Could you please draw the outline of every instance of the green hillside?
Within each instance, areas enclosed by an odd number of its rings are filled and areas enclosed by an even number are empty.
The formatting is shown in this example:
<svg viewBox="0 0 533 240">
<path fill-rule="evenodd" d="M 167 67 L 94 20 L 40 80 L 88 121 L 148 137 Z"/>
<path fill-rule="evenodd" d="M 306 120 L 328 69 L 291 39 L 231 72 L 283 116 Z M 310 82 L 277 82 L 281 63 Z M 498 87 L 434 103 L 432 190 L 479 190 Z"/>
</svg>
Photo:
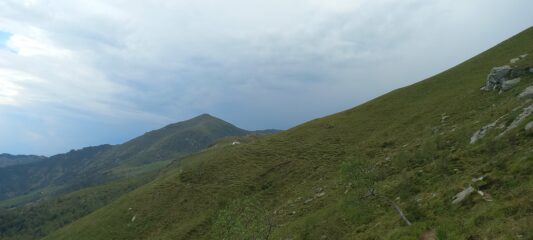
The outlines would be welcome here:
<svg viewBox="0 0 533 240">
<path fill-rule="evenodd" d="M 39 239 L 71 222 L 84 216 L 107 204 L 114 199 L 126 193 L 135 189 L 153 178 L 154 174 L 144 174 L 131 178 L 127 178 L 115 181 L 99 186 L 85 188 L 81 190 L 55 197 L 48 197 L 32 203 L 10 209 L 0 208 L 0 239 L 5 240 L 20 240 Z"/>
<path fill-rule="evenodd" d="M 196 152 L 227 136 L 243 136 L 251 132 L 236 127 L 226 122 L 205 114 L 189 120 L 169 125 L 161 129 L 149 132 L 139 137 L 120 145 L 105 145 L 84 148 L 53 156 L 43 161 L 29 164 L 0 168 L 0 200 L 14 197 L 39 190 L 44 193 L 61 191 L 68 192 L 122 177 L 136 174 L 145 171 L 156 170 L 162 167 L 171 160 Z"/>
<path fill-rule="evenodd" d="M 528 86 L 533 85 L 533 27 L 453 68 L 416 84 L 394 91 L 352 109 L 306 123 L 284 132 L 252 142 L 215 148 L 189 157 L 168 167 L 156 180 L 122 197 L 105 207 L 54 233 L 45 239 L 55 240 L 144 239 L 416 239 L 424 233 L 430 239 L 533 239 L 533 178 L 533 137 L 524 130 L 526 123 L 533 121 L 531 100 L 516 98 Z M 522 80 L 509 91 L 480 91 L 493 67 L 509 64 L 510 59 L 529 53 L 513 66 Z M 498 119 L 496 126 L 486 131 L 484 137 L 472 144 L 470 139 L 476 131 Z M 452 203 L 453 196 L 473 186 L 474 192 L 458 203 Z M 371 185 L 382 198 L 368 198 L 359 194 Z M 400 207 L 413 225 L 405 224 L 389 201 Z"/>
<path fill-rule="evenodd" d="M 172 161 L 214 145 L 232 136 L 245 139 L 249 135 L 254 135 L 256 132 L 244 130 L 217 118 L 204 114 L 189 120 L 169 125 L 161 129 L 149 132 L 139 137 L 120 145 L 105 145 L 84 148 L 57 155 L 35 163 L 0 168 L 0 201 L 0 230 L 0 239 L 37 239 L 107 204 L 114 199 L 152 180 L 158 172 Z"/>
</svg>

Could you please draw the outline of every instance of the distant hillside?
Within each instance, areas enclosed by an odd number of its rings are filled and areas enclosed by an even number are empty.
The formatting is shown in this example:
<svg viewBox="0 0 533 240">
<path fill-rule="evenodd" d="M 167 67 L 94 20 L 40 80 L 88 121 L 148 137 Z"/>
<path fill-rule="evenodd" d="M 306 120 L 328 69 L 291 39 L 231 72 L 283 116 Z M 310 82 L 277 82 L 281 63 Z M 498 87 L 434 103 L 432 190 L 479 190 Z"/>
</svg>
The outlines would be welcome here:
<svg viewBox="0 0 533 240">
<path fill-rule="evenodd" d="M 278 134 L 241 144 L 226 143 L 170 164 L 156 180 L 119 198 L 106 206 L 48 236 L 46 240 L 104 240 L 251 239 L 529 239 L 533 238 L 533 101 L 533 27 L 481 54 L 457 66 L 423 81 L 391 92 L 347 111 L 311 121 Z"/>
<path fill-rule="evenodd" d="M 243 136 L 251 132 L 236 127 L 226 122 L 206 114 L 189 120 L 169 125 L 161 129 L 149 132 L 139 137 L 120 145 L 104 145 L 93 147 L 89 147 L 50 157 L 46 160 L 23 165 L 13 166 L 0 169 L 0 200 L 30 193 L 37 190 L 43 193 L 66 192 L 101 183 L 114 179 L 145 171 L 152 171 L 152 167 L 161 168 L 169 161 L 198 151 L 210 145 L 219 139 L 229 136 Z"/>
<path fill-rule="evenodd" d="M 25 164 L 40 161 L 45 159 L 47 158 L 43 156 L 27 155 L 16 155 L 4 154 L 0 154 L 0 168 L 10 166 Z"/>
<path fill-rule="evenodd" d="M 231 124 L 207 114 L 204 114 L 189 120 L 172 124 L 158 130 L 148 132 L 141 136 L 119 145 L 104 145 L 84 148 L 53 156 L 38 162 L 0 168 L 0 201 L 0 208 L 18 207 L 7 211 L 0 211 L 0 239 L 32 239 L 38 237 L 94 210 L 116 197 L 149 181 L 164 167 L 173 161 L 206 148 L 227 137 L 236 136 L 256 135 L 258 133 L 241 129 Z"/>
</svg>

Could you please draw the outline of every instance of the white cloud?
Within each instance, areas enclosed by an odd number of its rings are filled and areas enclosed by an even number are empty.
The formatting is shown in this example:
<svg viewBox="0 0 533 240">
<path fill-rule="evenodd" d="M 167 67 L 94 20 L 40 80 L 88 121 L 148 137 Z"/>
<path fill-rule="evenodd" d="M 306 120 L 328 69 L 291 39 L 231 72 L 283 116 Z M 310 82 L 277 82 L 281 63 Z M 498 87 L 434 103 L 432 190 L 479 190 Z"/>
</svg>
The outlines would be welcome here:
<svg viewBox="0 0 533 240">
<path fill-rule="evenodd" d="M 318 8 L 323 10 L 327 10 L 337 12 L 347 12 L 352 11 L 360 7 L 364 4 L 366 0 L 310 0 L 310 3 Z"/>
<path fill-rule="evenodd" d="M 22 56 L 45 56 L 57 58 L 58 57 L 67 58 L 72 55 L 69 50 L 58 48 L 53 46 L 39 41 L 31 38 L 15 34 L 11 36 L 7 43 L 7 47 L 14 51 L 18 54 Z"/>
<path fill-rule="evenodd" d="M 23 102 L 29 99 L 22 99 L 26 96 L 23 96 L 24 90 L 23 84 L 29 82 L 39 82 L 39 79 L 35 77 L 25 73 L 13 70 L 0 68 L 0 105 L 22 105 Z"/>
<path fill-rule="evenodd" d="M 10 82 L 6 80 L 2 79 L 1 75 L 0 77 L 0 105 L 17 105 L 16 97 L 20 94 L 21 87 Z"/>
</svg>

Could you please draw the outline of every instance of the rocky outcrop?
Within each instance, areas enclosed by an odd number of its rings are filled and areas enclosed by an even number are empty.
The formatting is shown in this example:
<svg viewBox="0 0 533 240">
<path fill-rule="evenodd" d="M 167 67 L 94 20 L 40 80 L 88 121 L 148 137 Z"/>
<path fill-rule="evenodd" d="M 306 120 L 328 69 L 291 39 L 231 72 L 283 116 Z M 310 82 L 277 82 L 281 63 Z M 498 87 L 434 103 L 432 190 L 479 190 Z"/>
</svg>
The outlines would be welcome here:
<svg viewBox="0 0 533 240">
<path fill-rule="evenodd" d="M 520 123 L 533 113 L 533 104 L 532 104 L 525 108 L 524 108 L 522 112 L 516 117 L 506 129 L 506 130 L 501 133 L 497 136 L 498 138 L 501 137 L 506 134 L 506 133 L 519 126 Z"/>
<path fill-rule="evenodd" d="M 514 64 L 527 57 L 528 54 L 523 54 L 519 56 L 519 57 L 511 59 L 510 62 L 512 64 Z"/>
<path fill-rule="evenodd" d="M 506 91 L 510 89 L 519 83 L 521 79 L 519 78 L 522 76 L 527 75 L 533 72 L 533 68 L 530 67 L 526 68 L 514 68 L 508 65 L 503 66 L 495 67 L 491 69 L 490 73 L 488 74 L 485 86 L 482 87 L 481 90 L 490 91 L 497 90 Z M 519 61 L 527 55 L 522 55 L 518 58 L 510 60 L 512 63 Z"/>
<path fill-rule="evenodd" d="M 486 85 L 482 88 L 482 90 L 489 91 L 500 89 L 503 82 L 507 81 L 512 69 L 510 66 L 506 65 L 504 66 L 496 67 L 492 68 L 488 76 L 487 77 Z"/>
<path fill-rule="evenodd" d="M 484 126 L 478 130 L 472 135 L 470 140 L 470 144 L 473 144 L 486 135 L 488 131 L 496 126 L 500 120 L 506 116 L 505 114 L 504 116 L 502 116 L 493 122 L 488 124 Z"/>
<path fill-rule="evenodd" d="M 509 90 L 515 86 L 519 83 L 520 83 L 521 79 L 522 78 L 516 78 L 506 81 L 504 81 L 501 86 L 501 90 L 505 91 Z"/>
<path fill-rule="evenodd" d="M 526 88 L 523 92 L 518 95 L 519 98 L 524 99 L 533 99 L 533 86 L 530 86 Z"/>
</svg>

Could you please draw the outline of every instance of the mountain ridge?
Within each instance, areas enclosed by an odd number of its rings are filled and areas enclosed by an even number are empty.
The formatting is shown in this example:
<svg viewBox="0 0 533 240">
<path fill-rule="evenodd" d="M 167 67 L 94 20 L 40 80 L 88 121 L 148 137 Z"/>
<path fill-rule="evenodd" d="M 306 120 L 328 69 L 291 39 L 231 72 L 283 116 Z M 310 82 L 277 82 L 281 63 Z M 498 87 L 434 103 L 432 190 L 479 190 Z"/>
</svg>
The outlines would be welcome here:
<svg viewBox="0 0 533 240">
<path fill-rule="evenodd" d="M 6 153 L 2 153 L 1 155 L 0 153 L 0 168 L 5 167 L 24 164 L 45 160 L 46 158 L 45 156 L 31 155 L 14 155 Z"/>
<path fill-rule="evenodd" d="M 171 162 L 209 147 L 228 138 L 236 138 L 249 141 L 247 135 L 257 135 L 255 131 L 241 129 L 225 121 L 207 114 L 203 114 L 194 118 L 169 125 L 146 133 L 122 144 L 113 145 L 107 144 L 87 147 L 52 156 L 42 161 L 26 165 L 11 166 L 4 169 L 0 168 L 0 195 L 5 199 L 0 201 L 0 239 L 34 239 L 63 225 L 95 210 L 117 197 L 130 191 L 150 181 L 163 168 Z M 1 208 L 8 208 L 4 212 Z M 15 221 L 19 225 L 12 225 Z"/>
<path fill-rule="evenodd" d="M 29 192 L 37 189 L 55 181 L 62 183 L 96 171 L 107 168 L 114 168 L 121 164 L 126 164 L 130 166 L 135 166 L 178 158 L 200 150 L 212 144 L 217 140 L 229 136 L 243 136 L 254 132 L 241 129 L 225 121 L 207 114 L 203 114 L 191 119 L 171 124 L 159 129 L 151 131 L 123 143 L 115 145 L 105 144 L 87 147 L 51 156 L 44 161 L 21 166 L 16 166 L 0 169 L 0 182 L 4 183 L 11 179 L 25 179 L 35 182 L 24 187 L 20 185 L 11 188 L 25 189 L 14 194 L 6 194 L 9 183 L 0 185 L 0 200 Z M 54 175 L 48 174 L 44 182 L 30 179 L 38 172 L 58 173 Z M 77 162 L 68 169 L 58 169 L 61 165 L 66 165 Z M 92 163 L 93 159 L 97 159 L 101 163 Z M 69 170 L 74 171 L 69 174 Z"/>
</svg>

